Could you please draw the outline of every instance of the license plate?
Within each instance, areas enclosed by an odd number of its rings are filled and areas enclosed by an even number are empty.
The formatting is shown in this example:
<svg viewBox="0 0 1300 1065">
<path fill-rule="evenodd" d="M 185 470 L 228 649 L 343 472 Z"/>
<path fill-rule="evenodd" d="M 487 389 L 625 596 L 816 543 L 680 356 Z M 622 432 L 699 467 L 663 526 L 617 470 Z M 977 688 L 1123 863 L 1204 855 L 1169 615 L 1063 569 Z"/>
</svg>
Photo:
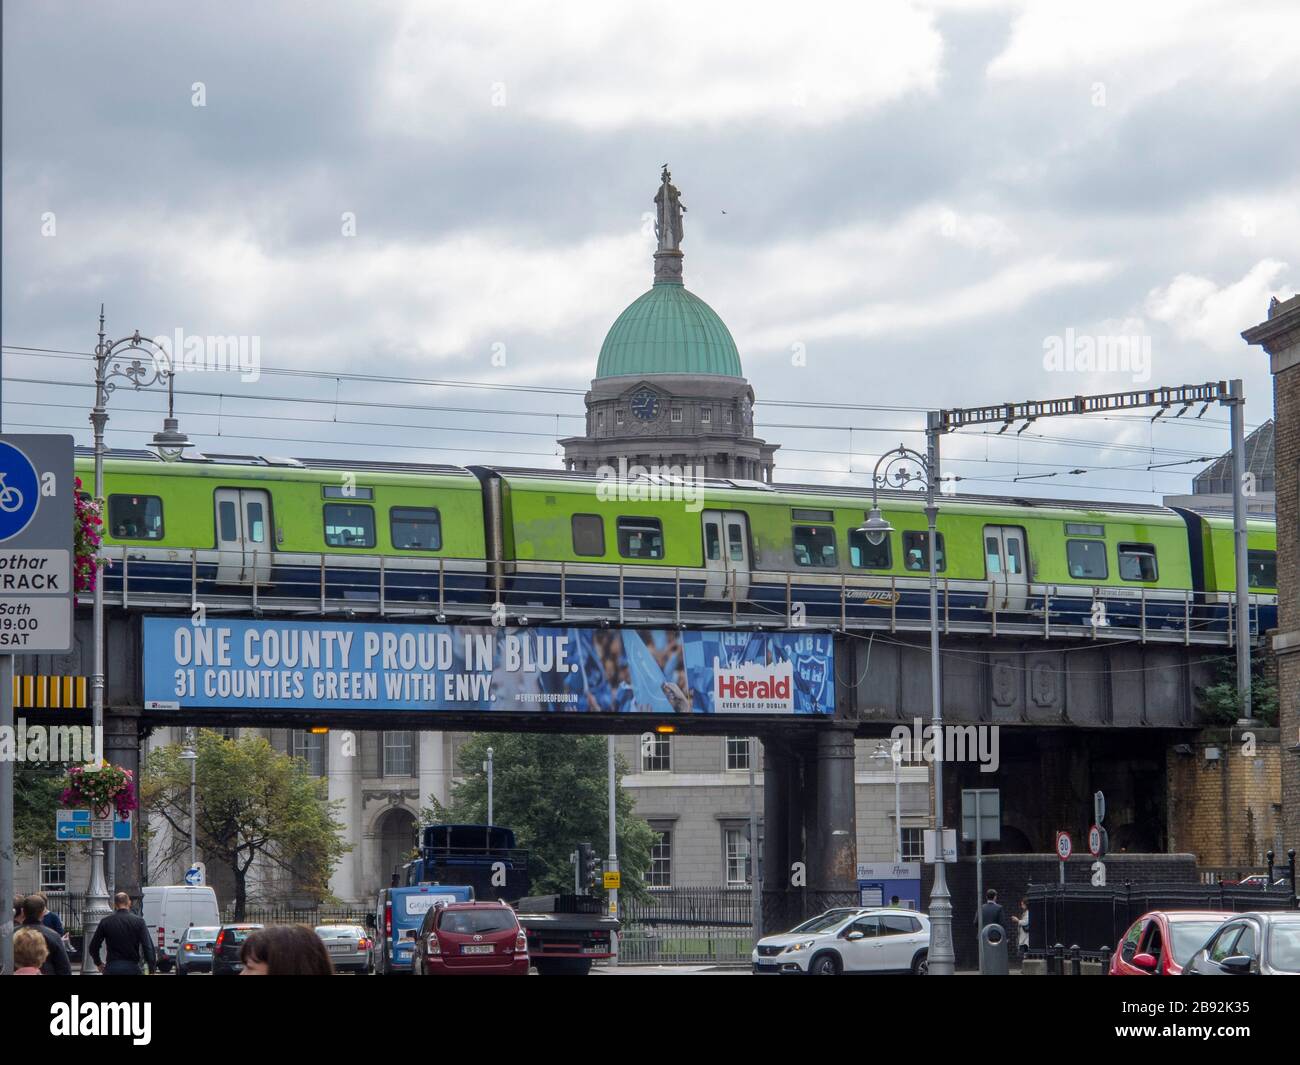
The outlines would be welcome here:
<svg viewBox="0 0 1300 1065">
<path fill-rule="evenodd" d="M 494 947 L 491 943 L 486 945 L 462 945 L 462 953 L 466 954 L 481 955 L 494 953 Z"/>
<path fill-rule="evenodd" d="M 600 947 L 585 947 L 581 949 L 583 954 L 602 954 L 607 953 L 606 948 Z"/>
<path fill-rule="evenodd" d="M 344 943 L 332 943 L 327 946 L 331 953 L 347 953 L 352 951 L 350 944 Z"/>
</svg>

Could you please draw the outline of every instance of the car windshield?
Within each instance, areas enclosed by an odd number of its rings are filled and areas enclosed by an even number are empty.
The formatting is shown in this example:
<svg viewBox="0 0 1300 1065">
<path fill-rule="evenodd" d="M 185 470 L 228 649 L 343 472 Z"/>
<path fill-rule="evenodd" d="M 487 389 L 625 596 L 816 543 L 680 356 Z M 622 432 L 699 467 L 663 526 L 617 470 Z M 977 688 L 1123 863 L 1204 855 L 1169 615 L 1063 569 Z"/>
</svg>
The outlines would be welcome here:
<svg viewBox="0 0 1300 1065">
<path fill-rule="evenodd" d="M 455 934 L 473 934 L 502 931 L 512 928 L 515 924 L 513 913 L 506 909 L 495 909 L 481 910 L 458 910 L 446 911 L 441 914 L 438 924 L 439 931 Z"/>
<path fill-rule="evenodd" d="M 1268 947 L 1268 962 L 1273 968 L 1290 973 L 1300 973 L 1300 921 L 1280 921 L 1272 924 L 1269 934 Z"/>
<path fill-rule="evenodd" d="M 833 930 L 855 911 L 831 911 L 809 920 L 791 930 L 794 933 L 803 933 L 808 932 L 819 933 Z"/>
<path fill-rule="evenodd" d="M 1205 921 L 1170 921 L 1173 944 L 1173 956 L 1179 966 L 1185 966 L 1194 954 L 1220 925 L 1221 921 L 1213 920 Z"/>
<path fill-rule="evenodd" d="M 363 938 L 364 934 L 359 927 L 345 926 L 319 926 L 314 930 L 323 938 Z"/>
<path fill-rule="evenodd" d="M 238 926 L 225 928 L 225 941 L 238 944 L 242 944 L 253 932 L 258 930 L 261 926 Z"/>
<path fill-rule="evenodd" d="M 207 941 L 209 942 L 214 941 L 218 933 L 219 929 L 214 927 L 210 928 L 206 927 L 192 927 L 187 930 L 186 937 L 187 941 L 192 942 Z"/>
</svg>

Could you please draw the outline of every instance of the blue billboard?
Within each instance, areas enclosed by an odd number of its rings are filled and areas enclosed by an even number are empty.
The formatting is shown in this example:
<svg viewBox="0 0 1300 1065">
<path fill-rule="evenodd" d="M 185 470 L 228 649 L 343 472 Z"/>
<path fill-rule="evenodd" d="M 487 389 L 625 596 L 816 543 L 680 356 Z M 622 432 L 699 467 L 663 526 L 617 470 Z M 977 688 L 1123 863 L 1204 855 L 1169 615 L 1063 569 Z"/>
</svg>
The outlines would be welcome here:
<svg viewBox="0 0 1300 1065">
<path fill-rule="evenodd" d="M 143 620 L 144 703 L 150 709 L 213 708 L 251 709 L 562 712 L 677 714 L 830 715 L 834 709 L 833 639 L 825 633 L 557 627 L 519 628 L 481 626 L 210 619 L 200 625 L 187 618 L 150 617 Z"/>
</svg>

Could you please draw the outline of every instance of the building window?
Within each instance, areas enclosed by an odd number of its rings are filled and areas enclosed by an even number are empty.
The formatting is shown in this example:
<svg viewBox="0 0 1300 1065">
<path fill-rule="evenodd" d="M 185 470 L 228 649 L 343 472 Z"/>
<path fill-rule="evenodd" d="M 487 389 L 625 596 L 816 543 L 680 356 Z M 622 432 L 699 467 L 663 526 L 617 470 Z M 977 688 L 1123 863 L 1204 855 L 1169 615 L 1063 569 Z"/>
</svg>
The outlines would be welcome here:
<svg viewBox="0 0 1300 1065">
<path fill-rule="evenodd" d="M 596 414 L 595 423 L 597 429 L 603 429 L 604 425 L 604 412 L 599 410 Z"/>
<path fill-rule="evenodd" d="M 291 730 L 291 753 L 293 757 L 302 759 L 306 763 L 308 772 L 315 776 L 323 776 L 325 772 L 325 734 L 317 734 L 304 730 Z"/>
<path fill-rule="evenodd" d="M 747 827 L 736 825 L 728 825 L 723 828 L 724 861 L 725 877 L 727 886 L 737 886 L 748 884 L 749 844 Z"/>
<path fill-rule="evenodd" d="M 116 539 L 161 540 L 164 534 L 162 501 L 159 497 L 139 495 L 111 495 L 108 500 L 110 534 Z"/>
<path fill-rule="evenodd" d="M 683 420 L 683 408 L 675 406 L 671 408 L 670 419 L 672 423 L 681 423 Z"/>
<path fill-rule="evenodd" d="M 724 413 L 724 421 L 726 425 L 731 425 L 733 418 L 733 413 L 731 409 L 726 409 Z"/>
<path fill-rule="evenodd" d="M 702 424 L 711 424 L 711 419 L 712 409 L 709 407 L 704 407 L 701 411 L 701 420 Z"/>
<path fill-rule="evenodd" d="M 902 860 L 905 862 L 922 861 L 924 856 L 923 835 L 923 828 L 911 828 L 903 827 L 902 832 Z"/>
<path fill-rule="evenodd" d="M 438 551 L 441 547 L 440 513 L 436 508 L 408 508 L 392 507 L 390 511 L 390 535 L 394 549 L 409 550 Z"/>
<path fill-rule="evenodd" d="M 651 861 L 647 874 L 646 883 L 649 888 L 670 888 L 672 884 L 672 826 L 660 827 L 652 823 L 652 827 L 657 833 L 657 838 L 651 849 Z"/>
<path fill-rule="evenodd" d="M 382 746 L 382 775 L 386 777 L 395 776 L 415 776 L 415 750 L 414 733 L 410 731 L 385 731 L 381 734 Z"/>
<path fill-rule="evenodd" d="M 60 891 L 66 891 L 67 885 L 66 851 L 62 849 L 49 850 L 41 850 L 39 857 L 39 866 L 40 888 L 41 892 Z"/>
<path fill-rule="evenodd" d="M 375 524 L 373 508 L 369 505 L 327 504 L 323 507 L 325 542 L 328 547 L 373 548 L 375 544 Z"/>
<path fill-rule="evenodd" d="M 624 411 L 620 409 L 615 412 L 615 424 L 619 426 L 624 425 Z"/>
<path fill-rule="evenodd" d="M 792 532 L 792 545 L 794 561 L 799 567 L 812 567 L 833 568 L 837 566 L 835 535 L 833 527 L 825 526 L 794 526 Z"/>
<path fill-rule="evenodd" d="M 1158 571 L 1155 548 L 1152 544 L 1122 543 L 1118 545 L 1119 574 L 1122 579 L 1128 581 L 1155 582 L 1158 578 Z"/>
<path fill-rule="evenodd" d="M 605 555 L 605 547 L 602 516 L 593 514 L 574 514 L 571 519 L 572 542 L 574 555 L 597 557 Z"/>
<path fill-rule="evenodd" d="M 905 569 L 914 572 L 928 572 L 928 551 L 929 535 L 928 531 L 915 531 L 903 533 L 904 563 Z M 936 572 L 943 572 L 946 564 L 943 534 L 936 532 Z"/>
<path fill-rule="evenodd" d="M 751 741 L 749 737 L 725 737 L 725 768 L 730 771 L 745 770 L 750 769 L 750 757 Z"/>
<path fill-rule="evenodd" d="M 671 747 L 669 735 L 656 733 L 647 733 L 642 737 L 641 746 L 641 772 L 671 772 Z"/>
</svg>

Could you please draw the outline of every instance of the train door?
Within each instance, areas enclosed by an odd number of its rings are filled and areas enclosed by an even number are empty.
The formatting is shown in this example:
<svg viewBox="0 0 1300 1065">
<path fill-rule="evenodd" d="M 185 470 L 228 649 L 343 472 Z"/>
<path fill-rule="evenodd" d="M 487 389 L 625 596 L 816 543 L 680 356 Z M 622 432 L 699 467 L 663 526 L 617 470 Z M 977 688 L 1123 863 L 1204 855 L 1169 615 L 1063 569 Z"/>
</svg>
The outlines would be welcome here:
<svg viewBox="0 0 1300 1065">
<path fill-rule="evenodd" d="M 983 530 L 987 576 L 994 586 L 994 601 L 989 607 L 1014 612 L 1023 612 L 1026 608 L 1028 593 L 1028 570 L 1024 531 L 1020 527 L 985 526 Z"/>
<path fill-rule="evenodd" d="M 218 567 L 217 582 L 223 584 L 252 584 L 255 578 L 258 584 L 269 583 L 271 572 L 270 504 L 268 492 L 261 490 L 221 488 L 215 492 Z"/>
<path fill-rule="evenodd" d="M 706 574 L 705 597 L 715 599 L 731 599 L 733 586 L 736 601 L 748 599 L 750 576 L 750 558 L 746 516 L 743 512 L 704 510 L 701 515 L 704 540 L 704 554 Z"/>
</svg>

